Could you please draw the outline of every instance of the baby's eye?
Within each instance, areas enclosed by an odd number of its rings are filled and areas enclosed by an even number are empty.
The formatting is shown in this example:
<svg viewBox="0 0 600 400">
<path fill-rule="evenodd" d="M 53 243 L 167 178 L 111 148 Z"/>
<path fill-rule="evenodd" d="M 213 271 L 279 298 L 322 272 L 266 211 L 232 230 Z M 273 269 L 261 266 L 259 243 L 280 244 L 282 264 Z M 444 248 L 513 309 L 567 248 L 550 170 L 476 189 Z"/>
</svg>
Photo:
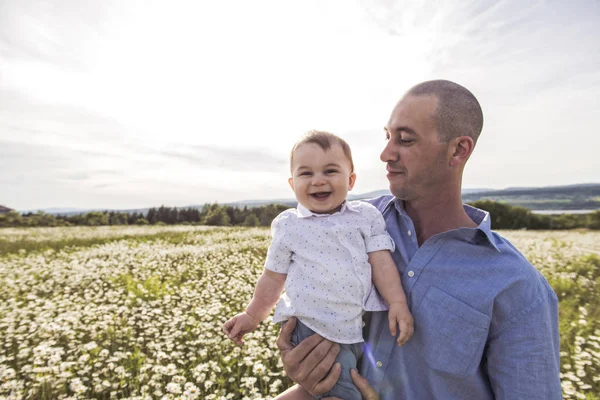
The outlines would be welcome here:
<svg viewBox="0 0 600 400">
<path fill-rule="evenodd" d="M 333 169 L 327 169 L 329 170 L 325 170 L 325 174 L 333 174 L 338 172 L 337 170 Z"/>
<path fill-rule="evenodd" d="M 311 176 L 312 174 L 311 172 L 305 171 L 303 172 L 302 172 L 298 175 L 303 176 Z"/>
</svg>

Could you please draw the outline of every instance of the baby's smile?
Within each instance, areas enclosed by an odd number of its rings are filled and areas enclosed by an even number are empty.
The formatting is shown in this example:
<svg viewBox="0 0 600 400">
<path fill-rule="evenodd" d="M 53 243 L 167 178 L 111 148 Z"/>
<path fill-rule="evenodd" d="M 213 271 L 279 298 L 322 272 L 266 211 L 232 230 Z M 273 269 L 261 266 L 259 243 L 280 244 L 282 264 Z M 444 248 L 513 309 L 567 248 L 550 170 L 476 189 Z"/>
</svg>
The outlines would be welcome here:
<svg viewBox="0 0 600 400">
<path fill-rule="evenodd" d="M 310 196 L 318 200 L 324 200 L 328 198 L 331 194 L 331 192 L 318 192 L 310 194 Z"/>
</svg>

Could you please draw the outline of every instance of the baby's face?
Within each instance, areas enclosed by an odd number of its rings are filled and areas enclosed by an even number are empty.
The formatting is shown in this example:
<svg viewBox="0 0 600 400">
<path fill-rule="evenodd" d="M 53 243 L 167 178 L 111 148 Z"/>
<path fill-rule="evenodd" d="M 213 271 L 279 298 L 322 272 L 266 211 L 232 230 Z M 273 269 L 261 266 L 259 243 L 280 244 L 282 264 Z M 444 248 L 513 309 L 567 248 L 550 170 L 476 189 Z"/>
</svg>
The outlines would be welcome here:
<svg viewBox="0 0 600 400">
<path fill-rule="evenodd" d="M 342 147 L 336 143 L 330 149 L 326 151 L 316 144 L 312 143 L 306 143 L 299 146 L 294 152 L 292 166 L 292 177 L 288 179 L 291 186 L 299 203 L 313 212 L 318 213 L 333 213 L 339 210 L 346 198 L 348 191 L 352 189 L 356 176 L 351 170 L 350 162 L 344 153 Z"/>
</svg>

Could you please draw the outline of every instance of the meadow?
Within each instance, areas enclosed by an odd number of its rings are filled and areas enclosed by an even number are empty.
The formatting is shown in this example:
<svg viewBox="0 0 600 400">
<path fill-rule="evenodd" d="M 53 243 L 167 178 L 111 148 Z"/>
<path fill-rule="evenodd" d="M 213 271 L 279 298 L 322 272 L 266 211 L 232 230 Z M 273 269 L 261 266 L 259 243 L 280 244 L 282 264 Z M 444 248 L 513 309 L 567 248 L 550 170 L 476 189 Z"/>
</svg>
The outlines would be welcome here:
<svg viewBox="0 0 600 400">
<path fill-rule="evenodd" d="M 256 280 L 261 272 L 269 241 L 268 230 L 263 228 L 217 228 L 185 226 L 34 228 L 0 229 L 0 399 L 270 399 L 292 383 L 284 375 L 275 342 L 279 330 L 268 320 L 246 338 L 244 347 L 236 347 L 220 333 L 222 323 L 243 308 L 251 297 Z M 561 375 L 564 399 L 600 399 L 600 231 L 503 231 L 503 235 L 513 242 L 548 279 L 560 299 Z"/>
</svg>

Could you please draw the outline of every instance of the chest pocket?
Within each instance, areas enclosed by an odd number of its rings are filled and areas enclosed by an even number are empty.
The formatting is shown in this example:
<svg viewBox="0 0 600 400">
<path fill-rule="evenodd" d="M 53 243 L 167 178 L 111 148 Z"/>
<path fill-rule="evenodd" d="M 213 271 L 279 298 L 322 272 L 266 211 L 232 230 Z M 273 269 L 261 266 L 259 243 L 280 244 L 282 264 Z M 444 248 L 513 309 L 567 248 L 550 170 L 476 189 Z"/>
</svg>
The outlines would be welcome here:
<svg viewBox="0 0 600 400">
<path fill-rule="evenodd" d="M 412 341 L 430 368 L 456 375 L 463 376 L 473 375 L 476 371 L 481 359 L 487 336 L 490 321 L 490 317 L 449 295 L 436 287 L 431 286 L 427 291 L 423 300 L 414 314 L 415 324 L 415 329 Z"/>
</svg>

